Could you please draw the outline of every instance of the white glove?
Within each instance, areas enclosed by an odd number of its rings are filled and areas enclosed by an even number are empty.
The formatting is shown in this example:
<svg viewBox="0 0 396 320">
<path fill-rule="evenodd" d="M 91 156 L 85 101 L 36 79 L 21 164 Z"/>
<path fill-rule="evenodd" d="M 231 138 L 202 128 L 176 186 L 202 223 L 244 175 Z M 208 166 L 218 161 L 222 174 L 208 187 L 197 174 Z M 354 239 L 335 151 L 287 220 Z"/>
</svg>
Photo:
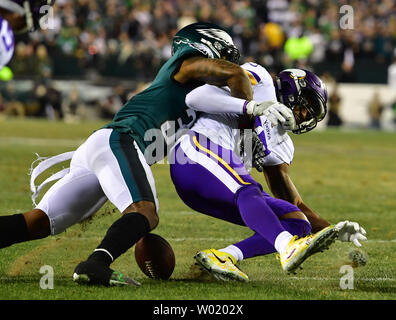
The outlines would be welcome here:
<svg viewBox="0 0 396 320">
<path fill-rule="evenodd" d="M 355 246 L 360 247 L 361 247 L 361 245 L 359 241 L 367 241 L 366 232 L 357 222 L 351 222 L 347 220 L 338 223 L 335 225 L 335 229 L 339 232 L 338 238 L 340 241 L 347 242 L 352 242 Z"/>
<path fill-rule="evenodd" d="M 284 105 L 276 101 L 265 101 L 260 103 L 253 100 L 246 105 L 246 113 L 249 115 L 258 116 L 262 116 L 262 115 L 266 116 L 273 126 L 277 125 L 279 121 L 282 125 L 287 122 L 289 127 L 293 122 L 295 126 L 295 120 L 292 111 Z"/>
<path fill-rule="evenodd" d="M 281 124 L 284 129 L 284 130 L 288 131 L 292 131 L 298 129 L 295 118 L 292 111 L 288 108 L 287 108 L 292 114 L 292 116 L 288 117 L 287 117 L 285 122 Z"/>
</svg>

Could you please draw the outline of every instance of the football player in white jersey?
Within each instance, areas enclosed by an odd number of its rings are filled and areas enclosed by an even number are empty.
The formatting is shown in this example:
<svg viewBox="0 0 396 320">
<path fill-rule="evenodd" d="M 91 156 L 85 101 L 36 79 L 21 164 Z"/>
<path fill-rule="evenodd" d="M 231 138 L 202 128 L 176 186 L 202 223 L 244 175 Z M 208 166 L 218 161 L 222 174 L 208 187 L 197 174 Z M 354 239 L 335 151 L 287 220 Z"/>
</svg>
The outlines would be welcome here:
<svg viewBox="0 0 396 320">
<path fill-rule="evenodd" d="M 294 116 L 281 124 L 272 114 L 255 118 L 254 131 L 244 130 L 250 133 L 251 139 L 239 139 L 240 119 L 236 113 L 202 114 L 194 126 L 177 141 L 169 159 L 172 180 L 179 195 L 184 202 L 196 211 L 233 223 L 246 226 L 254 231 L 253 236 L 220 250 L 209 249 L 198 252 L 195 258 L 198 264 L 218 279 L 248 281 L 248 276 L 237 267 L 236 263 L 244 259 L 279 251 L 282 269 L 288 272 L 292 272 L 311 255 L 325 249 L 337 238 L 346 241 L 353 241 L 360 246 L 359 240 L 365 240 L 365 231 L 358 224 L 347 221 L 340 222 L 335 226 L 319 216 L 304 203 L 288 174 L 288 168 L 292 161 L 294 153 L 294 146 L 286 130 L 301 133 L 312 130 L 324 117 L 326 113 L 327 92 L 325 86 L 319 78 L 311 72 L 299 69 L 286 69 L 278 75 L 275 85 L 269 73 L 262 66 L 252 63 L 242 65 L 252 82 L 255 101 L 280 101 L 290 108 Z M 235 110 L 239 108 L 251 108 L 254 103 L 231 97 L 227 88 L 205 85 L 190 92 L 185 99 L 190 108 L 203 110 L 206 106 L 211 111 L 216 104 L 218 110 L 222 110 L 219 104 L 224 104 L 223 110 Z M 276 198 L 271 197 L 249 174 L 246 168 L 250 163 L 264 173 L 269 187 Z M 238 140 L 242 140 L 243 153 L 240 157 Z"/>
</svg>

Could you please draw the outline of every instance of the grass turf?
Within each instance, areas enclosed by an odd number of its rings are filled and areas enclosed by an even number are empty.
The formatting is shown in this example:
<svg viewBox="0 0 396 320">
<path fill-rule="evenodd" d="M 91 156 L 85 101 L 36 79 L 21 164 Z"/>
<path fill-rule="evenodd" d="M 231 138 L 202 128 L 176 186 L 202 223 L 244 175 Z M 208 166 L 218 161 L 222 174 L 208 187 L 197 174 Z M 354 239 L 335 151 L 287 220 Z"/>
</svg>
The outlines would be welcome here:
<svg viewBox="0 0 396 320">
<path fill-rule="evenodd" d="M 133 277 L 143 284 L 138 288 L 109 288 L 80 286 L 71 281 L 72 272 L 78 262 L 85 259 L 97 245 L 111 223 L 120 216 L 111 204 L 106 204 L 92 219 L 72 227 L 62 234 L 44 239 L 15 245 L 0 251 L 0 299 L 49 300 L 55 299 L 84 300 L 90 299 L 123 300 L 229 300 L 285 300 L 332 299 L 336 300 L 357 299 L 396 300 L 396 201 L 396 134 L 387 132 L 326 130 L 292 137 L 295 144 L 295 156 L 291 170 L 291 175 L 304 200 L 321 215 L 333 223 L 347 219 L 359 222 L 367 231 L 368 240 L 360 250 L 369 257 L 366 266 L 353 269 L 353 289 L 342 290 L 339 285 L 342 280 L 341 266 L 352 263 L 348 257 L 353 244 L 336 242 L 328 251 L 312 256 L 303 265 L 305 269 L 292 276 L 284 274 L 274 254 L 245 260 L 239 265 L 250 277 L 250 283 L 218 283 L 193 267 L 193 255 L 199 250 L 211 247 L 221 248 L 252 234 L 248 229 L 211 218 L 192 211 L 177 196 L 170 179 L 168 165 L 153 165 L 153 169 L 160 205 L 160 224 L 154 232 L 164 236 L 171 244 L 176 254 L 176 267 L 170 281 L 158 281 L 147 278 L 139 269 L 134 259 L 133 248 L 114 262 L 112 267 Z M 100 127 L 103 123 L 68 124 L 38 120 L 24 120 L 6 119 L 0 122 L 0 216 L 26 211 L 32 208 L 29 186 L 29 168 L 37 153 L 43 156 L 73 150 L 94 130 Z M 54 289 L 40 289 L 40 267 L 50 265 L 54 271 Z M 253 176 L 266 187 L 264 177 L 256 172 L 252 172 Z"/>
</svg>

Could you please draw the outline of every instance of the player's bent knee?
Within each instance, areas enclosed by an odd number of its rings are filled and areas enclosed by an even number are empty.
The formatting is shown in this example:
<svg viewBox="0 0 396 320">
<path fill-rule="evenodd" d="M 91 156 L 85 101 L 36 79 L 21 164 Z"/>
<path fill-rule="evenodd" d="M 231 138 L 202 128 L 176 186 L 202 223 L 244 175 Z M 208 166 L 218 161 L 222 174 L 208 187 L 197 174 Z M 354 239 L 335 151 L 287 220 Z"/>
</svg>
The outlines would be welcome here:
<svg viewBox="0 0 396 320">
<path fill-rule="evenodd" d="M 159 217 L 156 211 L 155 203 L 148 201 L 138 201 L 140 202 L 133 203 L 129 206 L 123 211 L 123 214 L 134 212 L 138 212 L 146 217 L 148 221 L 150 226 L 150 230 L 151 230 L 155 229 L 159 222 Z"/>
<path fill-rule="evenodd" d="M 157 226 L 159 223 L 159 217 L 155 210 L 148 212 L 142 214 L 148 219 L 150 227 L 150 230 L 154 230 Z"/>
<path fill-rule="evenodd" d="M 158 214 L 154 213 L 156 214 L 149 219 L 151 230 L 155 229 L 158 226 L 159 222 L 159 218 Z"/>
<path fill-rule="evenodd" d="M 299 219 L 304 220 L 308 222 L 309 221 L 303 212 L 299 211 L 293 211 L 295 212 L 290 212 L 282 215 L 279 219 L 281 220 L 286 219 Z"/>
<path fill-rule="evenodd" d="M 237 190 L 237 191 L 235 194 L 235 199 L 236 203 L 238 203 L 238 201 L 248 198 L 246 199 L 251 199 L 251 197 L 262 197 L 262 191 L 258 185 L 254 184 L 248 184 L 250 185 L 246 185 Z"/>
</svg>

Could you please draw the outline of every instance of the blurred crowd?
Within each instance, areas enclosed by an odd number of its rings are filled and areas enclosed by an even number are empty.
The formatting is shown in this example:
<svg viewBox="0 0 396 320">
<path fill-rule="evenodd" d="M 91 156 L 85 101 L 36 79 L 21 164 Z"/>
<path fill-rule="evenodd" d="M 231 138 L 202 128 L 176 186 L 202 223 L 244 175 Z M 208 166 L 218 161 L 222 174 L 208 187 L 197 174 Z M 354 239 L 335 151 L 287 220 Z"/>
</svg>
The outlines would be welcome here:
<svg viewBox="0 0 396 320">
<path fill-rule="evenodd" d="M 388 83 L 396 86 L 396 2 L 392 0 L 197 0 L 56 0 L 51 28 L 26 35 L 17 35 L 14 59 L 9 66 L 16 78 L 35 79 L 34 89 L 26 101 L 34 101 L 34 106 L 23 109 L 16 103 L 8 109 L 11 113 L 63 118 L 85 109 L 77 106 L 94 106 L 99 116 L 109 119 L 135 91 L 152 80 L 160 67 L 171 55 L 171 39 L 178 30 L 187 24 L 198 21 L 210 21 L 221 25 L 229 31 L 241 52 L 244 61 L 257 61 L 274 74 L 287 67 L 300 67 L 310 69 L 333 82 Z M 108 98 L 97 101 L 86 101 L 78 89 L 69 90 L 66 95 L 55 88 L 48 79 L 83 79 L 114 84 L 113 93 Z M 340 125 L 343 121 L 337 117 L 339 102 L 336 95 L 332 98 L 331 124 Z M 4 101 L 12 101 L 12 94 L 6 89 L 0 97 L 0 111 L 5 110 Z M 119 79 L 130 80 L 134 83 L 125 87 L 117 86 Z M 349 7 L 340 12 L 340 8 L 345 5 Z"/>
<path fill-rule="evenodd" d="M 9 81 L 0 86 L 0 121 L 2 117 L 14 116 L 22 118 L 29 117 L 45 118 L 52 121 L 59 120 L 72 123 L 88 120 L 103 119 L 109 120 L 113 118 L 116 112 L 133 96 L 147 87 L 148 83 L 144 82 L 139 82 L 135 84 L 127 84 L 119 83 L 113 87 L 111 86 L 84 85 L 80 82 L 67 84 L 61 81 L 42 80 L 31 83 L 25 81 L 21 86 L 21 82 Z M 89 91 L 89 95 L 85 94 Z"/>
<path fill-rule="evenodd" d="M 160 66 L 171 54 L 171 40 L 177 30 L 187 24 L 197 21 L 208 21 L 220 24 L 229 30 L 245 59 L 255 60 L 276 72 L 283 68 L 295 65 L 311 66 L 319 71 L 328 70 L 336 77 L 345 82 L 367 82 L 364 77 L 373 72 L 373 65 L 381 65 L 385 71 L 395 55 L 396 39 L 396 2 L 392 0 L 364 0 L 346 1 L 322 0 L 56 0 L 54 10 L 54 18 L 52 27 L 19 39 L 16 46 L 16 55 L 11 66 L 16 75 L 36 75 L 46 77 L 93 77 L 97 76 L 132 77 L 141 80 L 151 80 Z M 353 13 L 345 28 L 340 25 L 341 19 L 352 9 Z M 363 63 L 366 73 L 357 68 L 357 62 L 369 58 L 372 64 Z M 350 6 L 346 14 L 340 12 L 340 8 L 345 4 Z M 386 79 L 386 73 L 381 79 Z"/>
</svg>

